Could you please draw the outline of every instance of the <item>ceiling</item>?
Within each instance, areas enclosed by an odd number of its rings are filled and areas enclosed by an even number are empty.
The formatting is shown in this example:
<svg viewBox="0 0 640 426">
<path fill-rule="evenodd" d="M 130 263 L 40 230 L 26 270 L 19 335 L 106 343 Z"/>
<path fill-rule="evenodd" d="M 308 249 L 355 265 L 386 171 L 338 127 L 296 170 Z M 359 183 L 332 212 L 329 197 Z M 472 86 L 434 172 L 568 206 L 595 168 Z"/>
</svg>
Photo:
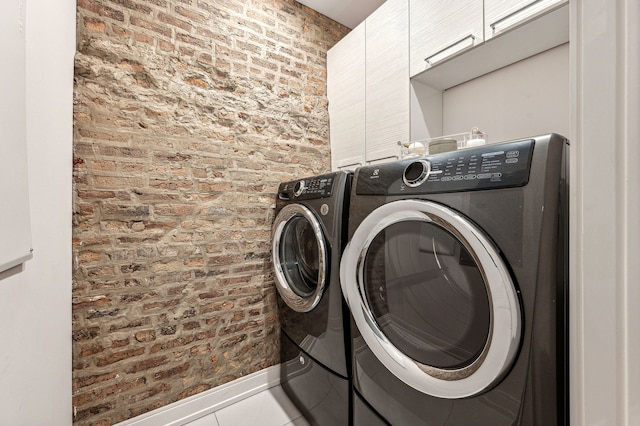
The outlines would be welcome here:
<svg viewBox="0 0 640 426">
<path fill-rule="evenodd" d="M 296 0 L 300 3 L 311 8 L 324 15 L 352 29 L 360 23 L 383 3 L 386 0 Z"/>
</svg>

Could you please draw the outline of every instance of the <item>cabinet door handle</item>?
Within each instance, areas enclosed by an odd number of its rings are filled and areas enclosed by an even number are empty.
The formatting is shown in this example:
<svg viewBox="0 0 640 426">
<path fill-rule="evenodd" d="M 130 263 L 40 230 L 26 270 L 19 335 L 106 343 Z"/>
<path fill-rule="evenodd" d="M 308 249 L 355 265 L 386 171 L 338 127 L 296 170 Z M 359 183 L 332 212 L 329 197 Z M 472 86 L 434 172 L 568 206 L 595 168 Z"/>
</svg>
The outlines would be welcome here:
<svg viewBox="0 0 640 426">
<path fill-rule="evenodd" d="M 472 34 L 470 34 L 454 42 L 442 49 L 425 58 L 425 60 L 429 65 L 433 65 L 435 62 L 439 62 L 439 60 L 434 61 L 433 58 L 449 50 L 470 39 L 471 41 L 471 45 L 467 47 L 471 47 L 475 42 L 476 37 Z M 448 56 L 447 55 L 440 59 L 441 60 Z"/>
<path fill-rule="evenodd" d="M 531 7 L 539 3 L 544 0 L 533 0 L 533 1 L 523 6 L 503 17 L 497 20 L 490 24 L 490 26 L 494 34 L 496 31 L 496 27 L 505 21 L 525 11 Z"/>
</svg>

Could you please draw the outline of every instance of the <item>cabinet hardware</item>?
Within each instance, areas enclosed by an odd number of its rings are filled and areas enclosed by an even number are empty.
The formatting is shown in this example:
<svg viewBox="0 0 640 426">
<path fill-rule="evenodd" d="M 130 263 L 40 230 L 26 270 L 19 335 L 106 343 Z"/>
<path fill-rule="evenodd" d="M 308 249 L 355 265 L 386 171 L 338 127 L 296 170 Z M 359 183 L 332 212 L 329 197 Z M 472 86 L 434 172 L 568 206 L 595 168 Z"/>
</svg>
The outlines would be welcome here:
<svg viewBox="0 0 640 426">
<path fill-rule="evenodd" d="M 447 51 L 470 39 L 471 41 L 471 45 L 467 47 L 470 47 L 474 45 L 476 37 L 472 34 L 470 34 L 452 43 L 444 48 L 433 54 L 425 58 L 425 62 L 427 62 L 430 66 L 439 61 L 434 61 L 433 58 Z M 443 57 L 439 60 L 444 59 Z M 541 0 L 536 0 L 539 1 Z"/>
<path fill-rule="evenodd" d="M 490 26 L 494 34 L 495 34 L 497 26 L 515 16 L 525 11 L 531 7 L 543 1 L 544 0 L 535 0 L 523 6 L 503 17 L 493 22 Z"/>
</svg>

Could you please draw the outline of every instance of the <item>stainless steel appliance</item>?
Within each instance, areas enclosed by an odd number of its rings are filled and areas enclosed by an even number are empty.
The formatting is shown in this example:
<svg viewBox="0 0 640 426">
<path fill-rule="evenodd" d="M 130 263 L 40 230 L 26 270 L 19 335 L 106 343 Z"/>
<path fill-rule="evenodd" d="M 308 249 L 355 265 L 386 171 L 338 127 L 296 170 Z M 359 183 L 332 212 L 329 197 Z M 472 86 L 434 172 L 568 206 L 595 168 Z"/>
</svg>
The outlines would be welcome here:
<svg viewBox="0 0 640 426">
<path fill-rule="evenodd" d="M 349 241 L 341 262 L 341 284 L 353 318 L 353 347 L 355 403 L 354 420 L 355 425 L 370 425 L 373 418 L 395 425 L 568 425 L 567 276 L 567 139 L 552 134 L 362 168 L 355 173 L 350 204 Z"/>
<path fill-rule="evenodd" d="M 281 385 L 309 422 L 321 425 L 347 425 L 350 420 L 350 379 L 351 375 L 348 312 L 341 291 L 339 280 L 339 263 L 345 243 L 348 197 L 352 175 L 350 172 L 336 172 L 282 183 L 279 187 L 276 202 L 276 215 L 272 229 L 273 241 L 272 253 L 281 325 Z"/>
</svg>

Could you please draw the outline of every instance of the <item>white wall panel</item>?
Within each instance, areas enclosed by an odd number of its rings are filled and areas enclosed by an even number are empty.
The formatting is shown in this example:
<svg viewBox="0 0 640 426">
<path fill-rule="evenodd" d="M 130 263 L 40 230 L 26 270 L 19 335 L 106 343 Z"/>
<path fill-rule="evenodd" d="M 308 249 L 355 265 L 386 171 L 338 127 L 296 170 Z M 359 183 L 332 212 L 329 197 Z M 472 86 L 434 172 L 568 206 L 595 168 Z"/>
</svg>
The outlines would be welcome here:
<svg viewBox="0 0 640 426">
<path fill-rule="evenodd" d="M 574 91 L 572 98 L 573 142 L 571 146 L 571 339 L 571 424 L 631 426 L 640 424 L 640 334 L 638 330 L 640 322 L 640 228 L 637 221 L 640 216 L 640 148 L 638 143 L 640 108 L 640 35 L 637 19 L 640 14 L 640 6 L 637 0 L 605 0 L 601 1 L 571 2 L 571 61 Z"/>
<path fill-rule="evenodd" d="M 72 424 L 71 345 L 71 239 L 73 88 L 73 73 L 75 46 L 76 1 L 28 0 L 26 15 L 26 141 L 32 239 L 35 254 L 33 259 L 18 267 L 0 274 L 0 409 L 0 425 L 39 425 L 66 426 Z M 4 219 L 4 210 L 0 207 L 0 220 Z M 6 99 L 0 99 L 1 103 L 11 102 Z"/>
<path fill-rule="evenodd" d="M 472 127 L 477 126 L 489 135 L 489 142 L 496 142 L 554 132 L 570 138 L 570 120 L 569 45 L 565 44 L 445 91 L 443 95 L 443 134 L 452 134 L 470 131 Z"/>
</svg>

